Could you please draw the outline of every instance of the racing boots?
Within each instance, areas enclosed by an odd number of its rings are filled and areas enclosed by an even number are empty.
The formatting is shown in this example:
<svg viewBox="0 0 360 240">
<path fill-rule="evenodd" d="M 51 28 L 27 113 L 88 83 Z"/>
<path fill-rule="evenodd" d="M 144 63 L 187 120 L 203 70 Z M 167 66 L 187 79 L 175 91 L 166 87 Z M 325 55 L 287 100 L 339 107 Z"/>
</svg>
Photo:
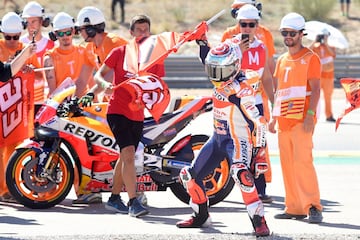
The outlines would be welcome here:
<svg viewBox="0 0 360 240">
<path fill-rule="evenodd" d="M 205 228 L 210 226 L 211 224 L 211 219 L 209 213 L 208 214 L 207 202 L 202 204 L 196 205 L 200 208 L 198 208 L 198 213 L 196 212 L 194 212 L 190 219 L 177 222 L 176 225 L 179 228 Z"/>
<path fill-rule="evenodd" d="M 256 237 L 260 237 L 269 236 L 270 232 L 270 231 L 266 223 L 264 216 L 254 215 L 252 219 L 251 219 L 254 229 Z"/>
<path fill-rule="evenodd" d="M 206 228 L 210 226 L 211 224 L 211 219 L 209 215 L 205 216 L 201 216 L 195 213 L 190 217 L 192 218 L 189 219 L 180 221 L 176 223 L 176 226 L 179 228 Z"/>
</svg>

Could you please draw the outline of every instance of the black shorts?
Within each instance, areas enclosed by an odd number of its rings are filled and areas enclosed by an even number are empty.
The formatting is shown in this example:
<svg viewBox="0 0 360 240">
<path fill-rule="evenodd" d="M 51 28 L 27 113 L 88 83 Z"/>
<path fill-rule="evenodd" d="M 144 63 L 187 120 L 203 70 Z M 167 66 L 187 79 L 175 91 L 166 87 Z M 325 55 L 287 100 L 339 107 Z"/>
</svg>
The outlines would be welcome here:
<svg viewBox="0 0 360 240">
<path fill-rule="evenodd" d="M 350 0 L 340 0 L 340 3 L 350 3 Z"/>
<path fill-rule="evenodd" d="M 128 146 L 134 146 L 135 148 L 136 149 L 142 136 L 143 126 L 143 121 L 134 121 L 129 119 L 122 115 L 114 114 L 108 114 L 107 116 L 107 120 L 110 128 L 115 138 L 117 143 L 119 146 L 120 150 Z"/>
</svg>

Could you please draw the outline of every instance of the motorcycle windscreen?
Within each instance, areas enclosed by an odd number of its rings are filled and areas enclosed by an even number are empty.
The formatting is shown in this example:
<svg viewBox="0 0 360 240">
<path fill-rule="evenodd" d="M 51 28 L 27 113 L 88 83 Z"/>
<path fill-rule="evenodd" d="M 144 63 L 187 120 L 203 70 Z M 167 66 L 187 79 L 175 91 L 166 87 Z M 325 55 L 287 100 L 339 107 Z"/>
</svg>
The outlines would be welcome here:
<svg viewBox="0 0 360 240">
<path fill-rule="evenodd" d="M 66 98 L 71 96 L 75 93 L 76 87 L 74 81 L 69 77 L 68 77 L 53 91 L 49 97 L 41 107 L 39 111 L 37 113 L 35 117 L 35 121 L 40 123 L 41 124 L 47 121 L 56 115 L 56 111 L 60 103 L 62 103 Z"/>
</svg>

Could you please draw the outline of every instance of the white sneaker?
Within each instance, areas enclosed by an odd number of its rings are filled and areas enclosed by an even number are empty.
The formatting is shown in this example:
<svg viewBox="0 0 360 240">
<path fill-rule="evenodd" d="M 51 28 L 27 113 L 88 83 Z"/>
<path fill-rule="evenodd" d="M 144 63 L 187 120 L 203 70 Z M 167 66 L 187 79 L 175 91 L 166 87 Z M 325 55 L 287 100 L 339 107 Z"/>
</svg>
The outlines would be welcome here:
<svg viewBox="0 0 360 240">
<path fill-rule="evenodd" d="M 136 195 L 137 200 L 144 206 L 148 206 L 148 203 L 147 198 L 144 192 L 137 192 Z"/>
<path fill-rule="evenodd" d="M 95 204 L 102 203 L 102 197 L 101 193 L 92 193 L 88 194 L 82 194 L 78 196 L 78 198 L 72 201 L 72 204 Z"/>
</svg>

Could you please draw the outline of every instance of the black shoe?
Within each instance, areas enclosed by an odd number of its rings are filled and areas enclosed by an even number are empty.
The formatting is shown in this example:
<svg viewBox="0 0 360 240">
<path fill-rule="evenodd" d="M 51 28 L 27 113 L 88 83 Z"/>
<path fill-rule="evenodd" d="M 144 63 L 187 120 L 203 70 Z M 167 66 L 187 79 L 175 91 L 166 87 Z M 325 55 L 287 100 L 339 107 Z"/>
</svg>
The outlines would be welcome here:
<svg viewBox="0 0 360 240">
<path fill-rule="evenodd" d="M 272 200 L 271 196 L 264 194 L 266 195 L 263 195 L 259 194 L 259 199 L 264 203 L 272 203 L 273 199 Z"/>
<path fill-rule="evenodd" d="M 309 220 L 308 218 L 309 223 L 321 223 L 323 219 L 323 217 L 321 211 L 317 209 L 313 206 L 309 209 Z"/>
<path fill-rule="evenodd" d="M 306 218 L 308 216 L 306 215 L 302 215 L 290 214 L 283 212 L 285 213 L 277 214 L 273 217 L 276 219 L 290 219 L 301 220 Z"/>
<path fill-rule="evenodd" d="M 336 120 L 332 117 L 334 116 L 329 116 L 331 117 L 326 118 L 326 121 L 331 122 L 336 122 Z"/>
</svg>

